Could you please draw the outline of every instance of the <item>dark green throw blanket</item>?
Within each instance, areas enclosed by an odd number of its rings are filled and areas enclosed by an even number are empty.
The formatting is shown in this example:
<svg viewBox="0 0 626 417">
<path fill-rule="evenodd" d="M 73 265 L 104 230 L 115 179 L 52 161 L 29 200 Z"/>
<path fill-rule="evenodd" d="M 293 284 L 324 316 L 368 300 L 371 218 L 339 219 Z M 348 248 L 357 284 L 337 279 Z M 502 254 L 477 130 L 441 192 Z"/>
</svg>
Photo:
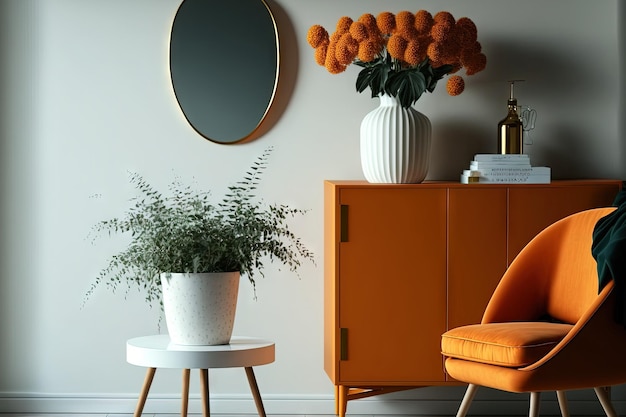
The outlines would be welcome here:
<svg viewBox="0 0 626 417">
<path fill-rule="evenodd" d="M 617 206 L 617 210 L 602 218 L 596 224 L 593 233 L 592 254 L 596 260 L 599 279 L 599 291 L 611 280 L 615 280 L 616 304 L 616 320 L 626 327 L 626 203 L 626 190 L 622 190 L 615 198 L 613 205 Z"/>
</svg>

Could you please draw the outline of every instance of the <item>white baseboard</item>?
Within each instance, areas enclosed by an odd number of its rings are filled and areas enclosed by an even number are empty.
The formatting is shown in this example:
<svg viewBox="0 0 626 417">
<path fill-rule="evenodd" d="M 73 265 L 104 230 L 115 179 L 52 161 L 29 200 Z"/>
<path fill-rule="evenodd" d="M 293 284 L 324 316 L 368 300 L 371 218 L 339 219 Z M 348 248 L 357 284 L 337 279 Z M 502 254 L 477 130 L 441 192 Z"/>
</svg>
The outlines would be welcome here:
<svg viewBox="0 0 626 417">
<path fill-rule="evenodd" d="M 14 413 L 80 413 L 89 414 L 124 413 L 133 414 L 137 398 L 126 394 L 114 395 L 54 394 L 0 393 L 0 414 L 10 415 Z M 348 415 L 373 415 L 454 416 L 460 403 L 456 400 L 390 399 L 379 397 L 349 401 L 348 408 Z M 334 415 L 335 406 L 333 397 L 321 395 L 263 395 L 263 401 L 267 415 L 289 415 L 293 416 L 318 415 Z M 516 416 L 528 414 L 528 402 L 521 395 L 519 400 L 494 401 L 490 400 L 475 400 L 470 409 L 470 414 L 485 416 L 495 415 L 502 416 Z M 257 415 L 254 402 L 250 396 L 242 395 L 213 395 L 210 401 L 211 412 L 215 414 Z M 146 414 L 162 413 L 175 414 L 180 412 L 180 398 L 173 395 L 150 395 L 144 408 Z M 596 416 L 604 415 L 600 405 L 596 400 L 574 400 L 569 402 L 571 415 Z M 552 400 L 544 400 L 541 404 L 541 415 L 560 415 L 557 402 Z M 189 413 L 201 413 L 201 405 L 198 395 L 190 395 L 189 404 Z M 613 403 L 618 415 L 626 415 L 626 401 L 614 401 Z"/>
</svg>

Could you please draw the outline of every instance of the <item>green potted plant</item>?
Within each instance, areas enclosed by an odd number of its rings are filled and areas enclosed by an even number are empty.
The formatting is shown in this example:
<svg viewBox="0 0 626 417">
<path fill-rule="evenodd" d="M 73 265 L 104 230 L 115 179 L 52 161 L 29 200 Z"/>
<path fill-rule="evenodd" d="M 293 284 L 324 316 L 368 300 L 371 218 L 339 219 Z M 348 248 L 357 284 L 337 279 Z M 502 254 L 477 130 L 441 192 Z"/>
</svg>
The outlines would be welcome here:
<svg viewBox="0 0 626 417">
<path fill-rule="evenodd" d="M 263 276 L 264 261 L 278 261 L 294 272 L 300 267 L 303 260 L 313 261 L 313 254 L 289 228 L 288 219 L 306 212 L 284 205 L 266 204 L 254 194 L 272 148 L 268 148 L 253 164 L 242 180 L 231 186 L 218 204 L 213 203 L 209 192 L 199 192 L 175 180 L 170 186 L 170 196 L 165 196 L 137 174 L 131 174 L 130 180 L 139 193 L 124 216 L 98 222 L 93 229 L 96 238 L 104 234 L 129 234 L 131 239 L 127 247 L 112 257 L 96 278 L 87 293 L 87 299 L 101 284 L 114 291 L 125 282 L 128 288 L 135 286 L 144 291 L 148 304 L 162 303 L 170 336 L 175 343 L 204 345 L 228 343 L 232 332 L 240 276 L 245 275 L 254 287 L 257 274 Z M 222 318 L 219 323 L 210 324 L 204 315 Z M 180 324 L 192 325 L 193 330 L 177 328 Z M 213 311 L 220 305 L 226 308 L 225 312 Z M 172 314 L 187 314 L 187 318 L 176 318 Z"/>
</svg>

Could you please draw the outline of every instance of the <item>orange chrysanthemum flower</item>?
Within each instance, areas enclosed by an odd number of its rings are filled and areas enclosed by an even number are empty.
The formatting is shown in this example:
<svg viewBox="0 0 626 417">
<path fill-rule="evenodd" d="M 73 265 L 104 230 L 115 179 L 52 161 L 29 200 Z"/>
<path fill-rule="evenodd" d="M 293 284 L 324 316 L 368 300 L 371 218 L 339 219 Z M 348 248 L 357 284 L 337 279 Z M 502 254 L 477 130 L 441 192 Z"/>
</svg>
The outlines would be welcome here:
<svg viewBox="0 0 626 417">
<path fill-rule="evenodd" d="M 404 60 L 407 64 L 411 66 L 415 66 L 422 62 L 426 57 L 426 49 L 417 40 L 409 41 L 404 54 Z"/>
<path fill-rule="evenodd" d="M 391 36 L 388 40 L 387 45 L 387 49 L 392 58 L 403 60 L 406 48 L 409 42 L 401 35 L 397 33 Z"/>
<path fill-rule="evenodd" d="M 455 23 L 455 19 L 451 13 L 446 11 L 441 11 L 437 13 L 433 17 L 435 25 L 437 23 L 446 23 L 452 25 L 456 24 Z"/>
<path fill-rule="evenodd" d="M 456 31 L 458 34 L 460 44 L 465 48 L 471 46 L 477 39 L 477 30 L 476 26 L 472 20 L 466 17 L 462 17 L 456 21 Z"/>
<path fill-rule="evenodd" d="M 443 48 L 443 44 L 439 42 L 433 42 L 428 45 L 427 51 L 427 56 L 431 61 L 443 64 L 445 54 L 445 50 Z M 436 66 L 431 63 L 434 67 Z"/>
<path fill-rule="evenodd" d="M 397 33 L 401 34 L 403 37 L 409 41 L 414 40 L 418 40 L 420 37 L 420 35 L 413 25 L 409 25 L 411 26 L 403 26 L 402 28 L 398 27 L 396 29 Z"/>
<path fill-rule="evenodd" d="M 447 22 L 441 22 L 439 23 L 435 23 L 432 27 L 431 32 L 431 36 L 435 42 L 445 42 L 449 37 L 453 36 L 453 28 L 455 27 Z"/>
<path fill-rule="evenodd" d="M 415 18 L 412 12 L 406 11 L 402 11 L 397 13 L 395 17 L 396 22 L 396 26 L 398 30 L 403 31 L 410 28 L 414 28 Z"/>
<path fill-rule="evenodd" d="M 360 43 L 357 56 L 360 61 L 365 62 L 370 62 L 374 60 L 378 55 L 381 50 L 382 46 L 381 44 L 372 40 L 367 40 Z"/>
<path fill-rule="evenodd" d="M 460 45 L 457 40 L 458 38 L 451 34 L 447 39 L 442 42 L 441 51 L 442 49 L 442 60 L 445 62 L 443 63 L 452 65 L 460 62 L 460 57 L 461 49 Z"/>
<path fill-rule="evenodd" d="M 476 54 L 482 52 L 482 45 L 477 41 L 468 46 L 466 44 L 463 48 L 463 53 Z"/>
<path fill-rule="evenodd" d="M 331 35 L 330 36 L 330 42 L 328 42 L 332 45 L 336 45 L 337 41 L 338 42 L 342 35 L 342 33 L 336 32 L 335 32 Z"/>
<path fill-rule="evenodd" d="M 357 21 L 352 23 L 349 30 L 350 35 L 358 42 L 362 42 L 363 41 L 369 37 L 369 34 L 366 25 L 361 22 Z"/>
<path fill-rule="evenodd" d="M 332 74 L 338 74 L 346 70 L 347 66 L 340 63 L 337 59 L 335 55 L 336 50 L 335 46 L 331 43 L 328 48 L 324 65 L 327 70 Z"/>
<path fill-rule="evenodd" d="M 319 25 L 312 25 L 307 34 L 307 40 L 311 47 L 317 48 L 321 45 L 329 42 L 329 37 L 328 33 L 325 28 Z"/>
<path fill-rule="evenodd" d="M 471 75 L 475 74 L 483 70 L 486 66 L 487 60 L 486 55 L 482 53 L 478 53 L 470 57 L 470 58 L 464 65 L 466 69 L 466 74 Z"/>
<path fill-rule="evenodd" d="M 401 11 L 395 16 L 396 22 L 396 30 L 401 33 L 403 37 L 409 41 L 418 39 L 419 35 L 418 31 L 415 28 L 415 15 L 408 11 Z"/>
<path fill-rule="evenodd" d="M 357 20 L 361 23 L 364 24 L 368 32 L 369 39 L 373 39 L 381 37 L 380 30 L 377 25 L 377 21 L 375 17 L 371 14 L 364 14 Z"/>
<path fill-rule="evenodd" d="M 337 43 L 335 50 L 335 55 L 339 63 L 343 65 L 349 65 L 354 59 L 357 55 L 359 47 L 359 43 L 353 38 L 349 32 L 345 32 L 341 37 Z"/>
<path fill-rule="evenodd" d="M 344 16 L 338 20 L 336 27 L 336 31 L 338 34 L 342 34 L 349 31 L 351 25 L 352 25 L 353 21 L 350 17 Z"/>
<path fill-rule="evenodd" d="M 395 15 L 389 12 L 383 12 L 378 15 L 377 20 L 377 25 L 382 34 L 391 34 L 395 31 L 396 25 Z"/>
<path fill-rule="evenodd" d="M 328 44 L 322 44 L 315 49 L 315 53 L 314 55 L 316 63 L 321 66 L 325 66 L 327 52 L 328 48 Z"/>
<path fill-rule="evenodd" d="M 434 21 L 432 14 L 425 10 L 419 10 L 415 15 L 415 23 L 414 25 L 419 34 L 422 36 L 429 34 L 433 25 Z"/>
<path fill-rule="evenodd" d="M 369 13 L 365 13 L 359 17 L 358 21 L 364 24 L 369 29 L 370 29 L 377 24 L 376 17 L 373 15 Z"/>
<path fill-rule="evenodd" d="M 449 78 L 447 82 L 446 88 L 449 95 L 453 96 L 457 96 L 463 92 L 465 87 L 465 83 L 462 77 L 456 75 Z"/>
</svg>

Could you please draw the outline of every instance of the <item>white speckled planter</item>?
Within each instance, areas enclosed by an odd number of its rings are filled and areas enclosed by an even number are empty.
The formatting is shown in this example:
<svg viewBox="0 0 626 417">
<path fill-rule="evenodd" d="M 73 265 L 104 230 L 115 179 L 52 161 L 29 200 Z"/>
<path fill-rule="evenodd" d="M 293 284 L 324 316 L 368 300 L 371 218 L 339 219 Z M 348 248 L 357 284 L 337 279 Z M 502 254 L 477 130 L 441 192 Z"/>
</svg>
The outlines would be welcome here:
<svg viewBox="0 0 626 417">
<path fill-rule="evenodd" d="M 428 117 L 411 107 L 403 108 L 397 98 L 387 95 L 381 95 L 379 107 L 367 114 L 362 121 L 360 132 L 360 147 L 362 168 L 366 180 L 371 183 L 421 183 L 428 174 L 431 142 L 431 124 Z"/>
<path fill-rule="evenodd" d="M 181 273 L 161 274 L 161 279 L 163 294 L 163 305 L 168 332 L 173 343 L 181 345 L 215 345 L 228 344 L 231 337 L 234 323 L 240 277 L 240 272 L 228 272 L 226 273 Z"/>
</svg>

